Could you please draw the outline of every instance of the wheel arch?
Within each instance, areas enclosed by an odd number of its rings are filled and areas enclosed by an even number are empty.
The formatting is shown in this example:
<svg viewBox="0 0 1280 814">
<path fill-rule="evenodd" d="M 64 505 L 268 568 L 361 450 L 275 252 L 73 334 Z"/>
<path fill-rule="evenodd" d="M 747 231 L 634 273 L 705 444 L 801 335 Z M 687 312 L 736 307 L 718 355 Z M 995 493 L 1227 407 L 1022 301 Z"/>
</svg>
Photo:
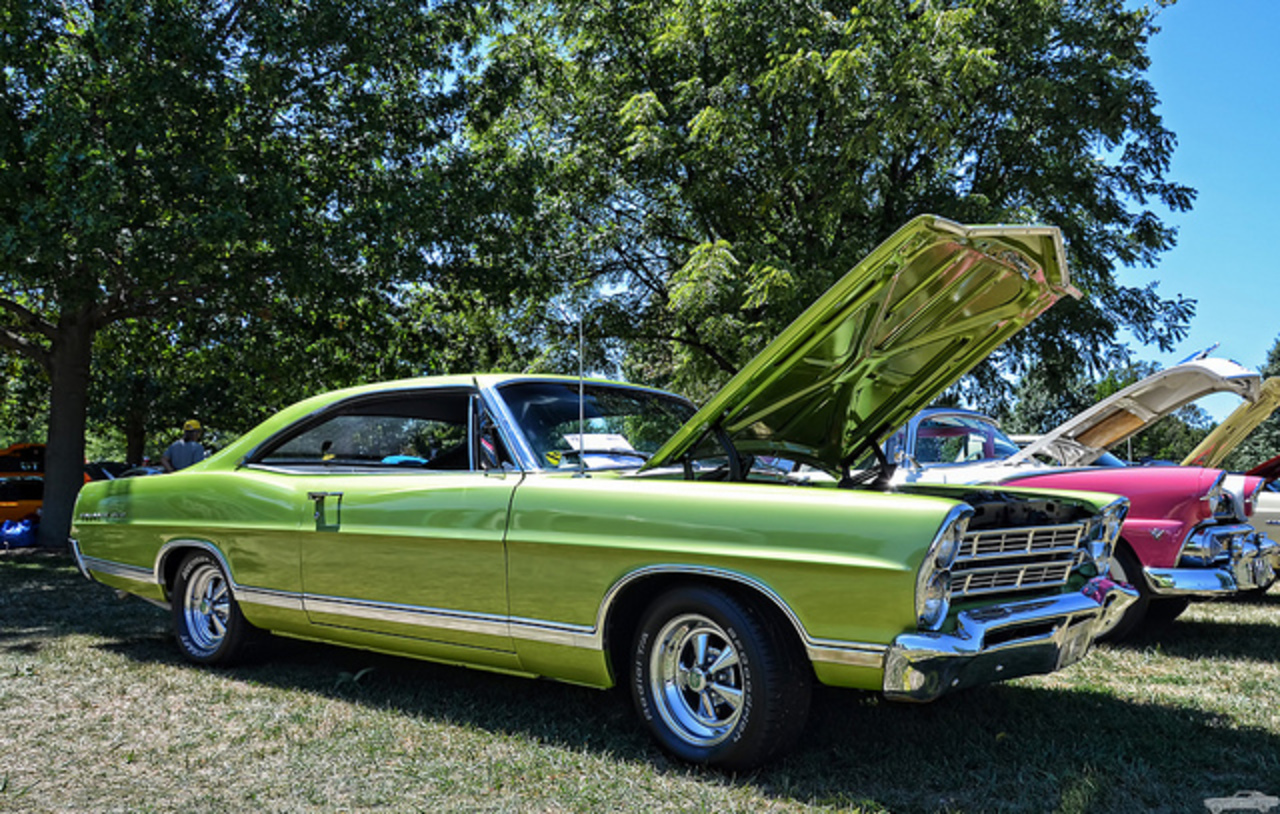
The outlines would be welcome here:
<svg viewBox="0 0 1280 814">
<path fill-rule="evenodd" d="M 633 638 L 645 610 L 656 597 L 675 588 L 689 586 L 705 586 L 722 590 L 739 601 L 759 609 L 783 638 L 812 669 L 808 651 L 810 637 L 798 617 L 785 600 L 761 581 L 751 576 L 724 569 L 682 565 L 648 566 L 631 573 L 613 585 L 602 606 L 600 629 L 602 636 L 602 644 L 612 679 L 616 684 L 625 673 Z"/>
<path fill-rule="evenodd" d="M 215 558 L 225 574 L 234 594 L 238 592 L 239 587 L 235 582 L 229 563 L 221 550 L 214 544 L 206 540 L 194 539 L 174 539 L 165 544 L 157 554 L 154 572 L 156 581 L 163 589 L 166 599 L 170 600 L 178 571 L 183 561 L 193 552 L 200 551 L 209 554 Z"/>
</svg>

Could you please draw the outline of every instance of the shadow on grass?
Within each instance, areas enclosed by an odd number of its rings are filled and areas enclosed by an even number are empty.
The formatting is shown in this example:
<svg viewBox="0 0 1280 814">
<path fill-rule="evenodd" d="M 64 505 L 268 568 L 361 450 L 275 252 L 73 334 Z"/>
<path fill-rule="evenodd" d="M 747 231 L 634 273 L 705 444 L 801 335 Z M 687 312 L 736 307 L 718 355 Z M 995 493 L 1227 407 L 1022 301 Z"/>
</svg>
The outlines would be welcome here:
<svg viewBox="0 0 1280 814">
<path fill-rule="evenodd" d="M 1220 600 L 1205 605 L 1229 610 L 1241 608 L 1258 611 L 1262 617 L 1275 618 L 1277 625 L 1247 621 L 1208 620 L 1183 617 L 1162 628 L 1109 646 L 1130 649 L 1141 649 L 1158 646 L 1163 654 L 1184 659 L 1215 658 L 1272 663 L 1280 663 L 1280 593 Z"/>
<path fill-rule="evenodd" d="M 1112 647 L 1138 649 L 1156 646 L 1167 656 L 1190 659 L 1215 658 L 1272 663 L 1280 663 L 1280 627 L 1256 623 L 1203 621 L 1183 621 L 1179 620 L 1157 635 L 1137 637 L 1129 641 L 1111 644 Z"/>
<path fill-rule="evenodd" d="M 713 781 L 735 783 L 784 803 L 894 811 L 1204 811 L 1203 800 L 1247 789 L 1280 790 L 1280 738 L 1270 731 L 1240 728 L 1225 718 L 1202 710 L 1121 701 L 1103 692 L 1048 689 L 1018 683 L 977 688 L 924 706 L 893 705 L 870 694 L 819 688 L 800 748 L 785 760 L 750 774 L 727 778 L 708 771 Z M 436 723 L 449 723 L 683 774 L 698 772 L 666 758 L 645 736 L 623 692 L 603 692 L 545 681 L 534 681 L 283 639 L 271 639 L 264 660 L 227 673 L 233 679 L 315 694 Z M 11 580 L 0 562 L 0 596 L 37 602 L 52 629 L 103 636 L 102 647 L 143 663 L 181 663 L 167 637 L 165 614 L 139 601 L 117 603 L 63 568 Z M 1163 648 L 1194 647 L 1218 625 L 1195 622 Z M 0 605 L 0 630 L 11 633 L 5 606 Z M 70 590 L 83 600 L 68 604 Z"/>
</svg>

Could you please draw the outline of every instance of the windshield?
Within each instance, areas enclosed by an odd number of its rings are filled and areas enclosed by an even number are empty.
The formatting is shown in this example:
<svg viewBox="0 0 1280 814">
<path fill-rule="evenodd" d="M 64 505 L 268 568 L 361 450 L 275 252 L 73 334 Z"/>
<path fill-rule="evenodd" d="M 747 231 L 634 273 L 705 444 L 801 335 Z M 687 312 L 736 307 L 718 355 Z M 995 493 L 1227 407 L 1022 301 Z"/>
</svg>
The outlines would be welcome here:
<svg viewBox="0 0 1280 814">
<path fill-rule="evenodd" d="M 917 429 L 913 456 L 918 464 L 959 463 L 999 460 L 1009 457 L 1018 451 L 1018 446 L 993 424 L 981 417 L 961 415 L 941 415 L 921 421 Z"/>
<path fill-rule="evenodd" d="M 571 381 L 561 382 L 529 381 L 503 385 L 499 390 L 511 413 L 542 466 L 552 469 L 576 469 L 581 465 L 590 469 L 639 467 L 680 427 L 695 413 L 694 408 L 689 402 L 671 395 L 645 389 L 587 383 L 584 388 L 580 425 L 579 383 Z"/>
</svg>

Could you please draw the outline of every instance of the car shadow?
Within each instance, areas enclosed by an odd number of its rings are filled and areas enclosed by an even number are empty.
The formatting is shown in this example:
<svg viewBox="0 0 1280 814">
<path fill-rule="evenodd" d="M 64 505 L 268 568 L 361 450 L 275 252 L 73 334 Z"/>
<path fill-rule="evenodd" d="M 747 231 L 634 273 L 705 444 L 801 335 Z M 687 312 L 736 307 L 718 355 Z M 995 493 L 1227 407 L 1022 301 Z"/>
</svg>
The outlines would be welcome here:
<svg viewBox="0 0 1280 814">
<path fill-rule="evenodd" d="M 220 673 L 235 681 L 308 693 L 435 724 L 450 724 L 573 751 L 585 751 L 675 775 L 705 777 L 709 782 L 741 786 L 788 807 L 909 811 L 1109 811 L 1130 810 L 1203 811 L 1203 800 L 1251 789 L 1280 791 L 1280 737 L 1266 730 L 1243 727 L 1224 714 L 1172 702 L 1126 701 L 1099 690 L 1066 689 L 1031 680 L 970 689 L 927 705 L 895 704 L 870 693 L 817 688 L 802 741 L 793 753 L 762 769 L 737 775 L 692 768 L 660 752 L 643 730 L 624 691 L 605 692 L 548 681 L 537 681 L 330 646 L 271 637 L 250 664 Z M 139 662 L 200 670 L 183 662 L 168 634 L 165 614 L 139 601 L 95 600 L 91 614 L 66 609 L 65 590 L 86 588 L 77 574 L 51 590 L 6 583 L 36 614 L 61 591 L 62 611 L 48 603 L 57 630 L 101 634 L 96 646 Z M 1207 639 L 1223 634 L 1212 623 L 1176 623 L 1163 652 L 1208 650 Z M 1276 631 L 1231 630 L 1229 639 L 1265 634 L 1260 647 L 1271 648 Z M 1141 676 L 1132 677 L 1132 697 L 1141 697 Z M 29 646 L 19 633 L 13 646 Z"/>
<path fill-rule="evenodd" d="M 819 687 L 815 693 L 810 722 L 796 751 L 774 764 L 747 774 L 731 775 L 707 770 L 705 774 L 781 801 L 834 808 L 904 811 L 1001 810 L 1203 810 L 1202 800 L 1246 789 L 1280 787 L 1280 738 L 1267 731 L 1238 728 L 1225 716 L 1196 709 L 1124 701 L 1102 693 L 1041 687 L 1015 682 L 969 690 L 927 705 L 893 704 L 874 694 Z M 443 722 L 574 751 L 588 750 L 682 775 L 695 770 L 660 751 L 642 730 L 624 690 L 605 691 L 489 673 L 274 637 L 258 661 L 225 673 L 239 680 L 337 699 L 430 722 Z M 103 645 L 139 661 L 184 664 L 167 637 L 145 636 Z"/>
<path fill-rule="evenodd" d="M 1280 664 L 1280 626 L 1246 621 L 1212 620 L 1198 619 L 1186 615 L 1158 629 L 1139 633 L 1121 642 L 1108 643 L 1108 646 L 1129 649 L 1143 649 L 1157 646 L 1163 654 L 1188 659 L 1217 658 Z M 1262 597 L 1216 600 L 1212 604 L 1227 606 L 1236 605 L 1244 609 L 1259 609 L 1264 616 L 1273 613 L 1280 618 L 1280 595 L 1268 594 Z"/>
</svg>

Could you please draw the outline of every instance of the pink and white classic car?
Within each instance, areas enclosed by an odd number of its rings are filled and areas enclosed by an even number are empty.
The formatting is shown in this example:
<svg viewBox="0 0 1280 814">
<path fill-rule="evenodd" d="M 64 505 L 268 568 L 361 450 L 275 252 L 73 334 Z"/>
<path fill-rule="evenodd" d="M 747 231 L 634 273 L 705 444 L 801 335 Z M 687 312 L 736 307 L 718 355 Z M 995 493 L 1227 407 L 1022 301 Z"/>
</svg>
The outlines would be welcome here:
<svg viewBox="0 0 1280 814">
<path fill-rule="evenodd" d="M 1143 629 L 1153 630 L 1177 617 L 1192 599 L 1266 590 L 1275 580 L 1280 564 L 1280 546 L 1247 522 L 1264 482 L 1261 478 L 1228 480 L 1226 472 L 1209 466 L 1129 466 L 1106 451 L 1182 406 L 1211 393 L 1234 392 L 1254 408 L 1250 420 L 1262 421 L 1276 406 L 1258 374 L 1228 360 L 1199 356 L 1164 370 L 1117 393 L 1022 448 L 1000 430 L 994 419 L 966 409 L 937 408 L 922 411 L 886 442 L 885 454 L 895 465 L 891 483 L 968 483 L 976 485 L 1088 490 L 1124 495 L 1131 503 L 1112 562 L 1112 577 L 1132 584 L 1141 596 L 1105 635 L 1117 640 Z M 981 571 L 963 576 L 973 581 L 985 578 Z"/>
</svg>

